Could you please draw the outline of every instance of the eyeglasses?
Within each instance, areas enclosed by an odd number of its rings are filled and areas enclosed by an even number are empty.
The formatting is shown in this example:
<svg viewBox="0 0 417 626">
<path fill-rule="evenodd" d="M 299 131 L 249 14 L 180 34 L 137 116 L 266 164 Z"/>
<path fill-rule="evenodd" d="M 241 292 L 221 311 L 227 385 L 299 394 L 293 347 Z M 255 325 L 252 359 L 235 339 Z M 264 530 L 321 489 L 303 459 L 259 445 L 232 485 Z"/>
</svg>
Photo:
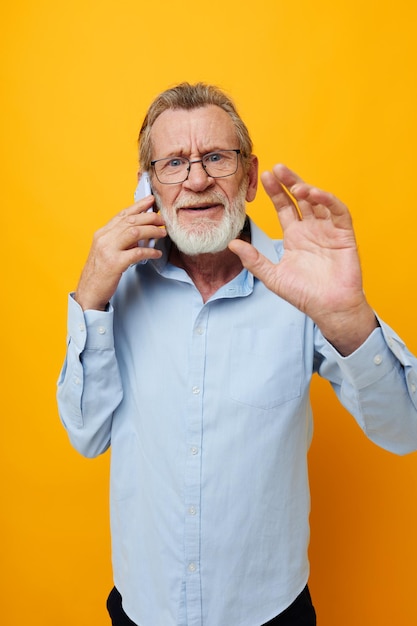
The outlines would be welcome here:
<svg viewBox="0 0 417 626">
<path fill-rule="evenodd" d="M 154 170 L 158 181 L 163 184 L 178 184 L 183 182 L 188 179 L 192 164 L 200 163 L 209 177 L 214 178 L 221 178 L 231 176 L 237 171 L 238 165 L 238 156 L 241 152 L 239 148 L 231 150 L 221 150 L 203 155 L 201 159 L 191 161 L 187 157 L 176 156 L 155 160 L 150 163 Z"/>
</svg>

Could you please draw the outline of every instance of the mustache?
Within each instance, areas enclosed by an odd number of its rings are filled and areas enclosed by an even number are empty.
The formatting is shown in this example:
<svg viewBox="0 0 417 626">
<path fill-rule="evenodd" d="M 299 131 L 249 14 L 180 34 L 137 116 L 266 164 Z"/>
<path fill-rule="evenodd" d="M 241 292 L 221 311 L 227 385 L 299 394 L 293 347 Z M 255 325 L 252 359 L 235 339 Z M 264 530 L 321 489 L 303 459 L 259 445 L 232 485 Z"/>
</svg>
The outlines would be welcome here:
<svg viewBox="0 0 417 626">
<path fill-rule="evenodd" d="M 211 191 L 206 193 L 196 194 L 185 192 L 178 198 L 176 200 L 172 206 L 172 209 L 176 210 L 182 208 L 191 208 L 196 206 L 205 204 L 209 205 L 213 205 L 220 204 L 225 205 L 227 204 L 227 200 L 223 194 L 217 191 Z"/>
</svg>

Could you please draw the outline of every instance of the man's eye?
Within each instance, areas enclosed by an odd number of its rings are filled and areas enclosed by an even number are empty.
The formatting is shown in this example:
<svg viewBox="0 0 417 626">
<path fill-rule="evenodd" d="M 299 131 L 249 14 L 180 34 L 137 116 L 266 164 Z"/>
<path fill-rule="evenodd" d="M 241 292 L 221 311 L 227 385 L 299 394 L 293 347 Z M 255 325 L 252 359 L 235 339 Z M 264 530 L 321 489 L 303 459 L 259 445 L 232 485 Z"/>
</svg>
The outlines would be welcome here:
<svg viewBox="0 0 417 626">
<path fill-rule="evenodd" d="M 205 157 L 206 162 L 213 163 L 217 163 L 223 160 L 224 160 L 224 155 L 221 153 L 211 153 L 208 155 L 206 155 L 206 159 Z"/>
<path fill-rule="evenodd" d="M 169 160 L 168 160 L 166 164 L 168 167 L 172 168 L 176 168 L 181 166 L 184 165 L 184 160 L 180 158 L 173 158 Z"/>
</svg>

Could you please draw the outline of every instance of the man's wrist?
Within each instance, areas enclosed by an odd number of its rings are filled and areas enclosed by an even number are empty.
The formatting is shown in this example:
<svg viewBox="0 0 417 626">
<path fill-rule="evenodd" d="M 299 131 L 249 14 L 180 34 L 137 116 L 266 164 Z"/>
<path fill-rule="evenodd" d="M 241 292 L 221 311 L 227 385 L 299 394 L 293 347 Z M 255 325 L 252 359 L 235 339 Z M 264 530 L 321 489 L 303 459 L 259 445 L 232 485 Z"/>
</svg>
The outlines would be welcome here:
<svg viewBox="0 0 417 626">
<path fill-rule="evenodd" d="M 342 356 L 349 356 L 363 344 L 370 335 L 380 325 L 372 309 L 367 303 L 359 309 L 348 313 L 340 313 L 333 316 L 329 316 L 325 323 L 321 324 L 317 324 L 324 336 Z"/>
<path fill-rule="evenodd" d="M 77 290 L 74 295 L 74 300 L 79 304 L 83 311 L 90 310 L 95 310 L 104 312 L 108 310 L 109 302 L 104 303 L 92 298 L 90 298 L 80 295 Z"/>
</svg>

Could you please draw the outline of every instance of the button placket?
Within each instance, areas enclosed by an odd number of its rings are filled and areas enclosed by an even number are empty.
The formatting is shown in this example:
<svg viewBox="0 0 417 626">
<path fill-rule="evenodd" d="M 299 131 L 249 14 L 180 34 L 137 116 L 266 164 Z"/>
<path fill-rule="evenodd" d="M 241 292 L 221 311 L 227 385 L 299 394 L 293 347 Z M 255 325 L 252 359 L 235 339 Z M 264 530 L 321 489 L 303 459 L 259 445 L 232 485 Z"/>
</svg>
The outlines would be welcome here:
<svg viewBox="0 0 417 626">
<path fill-rule="evenodd" d="M 201 612 L 200 550 L 201 536 L 200 502 L 201 492 L 202 435 L 204 389 L 204 377 L 206 354 L 206 335 L 208 316 L 208 305 L 201 307 L 201 301 L 192 332 L 190 354 L 189 386 L 187 422 L 187 448 L 184 502 L 185 533 L 184 531 L 187 613 L 200 616 Z"/>
</svg>

